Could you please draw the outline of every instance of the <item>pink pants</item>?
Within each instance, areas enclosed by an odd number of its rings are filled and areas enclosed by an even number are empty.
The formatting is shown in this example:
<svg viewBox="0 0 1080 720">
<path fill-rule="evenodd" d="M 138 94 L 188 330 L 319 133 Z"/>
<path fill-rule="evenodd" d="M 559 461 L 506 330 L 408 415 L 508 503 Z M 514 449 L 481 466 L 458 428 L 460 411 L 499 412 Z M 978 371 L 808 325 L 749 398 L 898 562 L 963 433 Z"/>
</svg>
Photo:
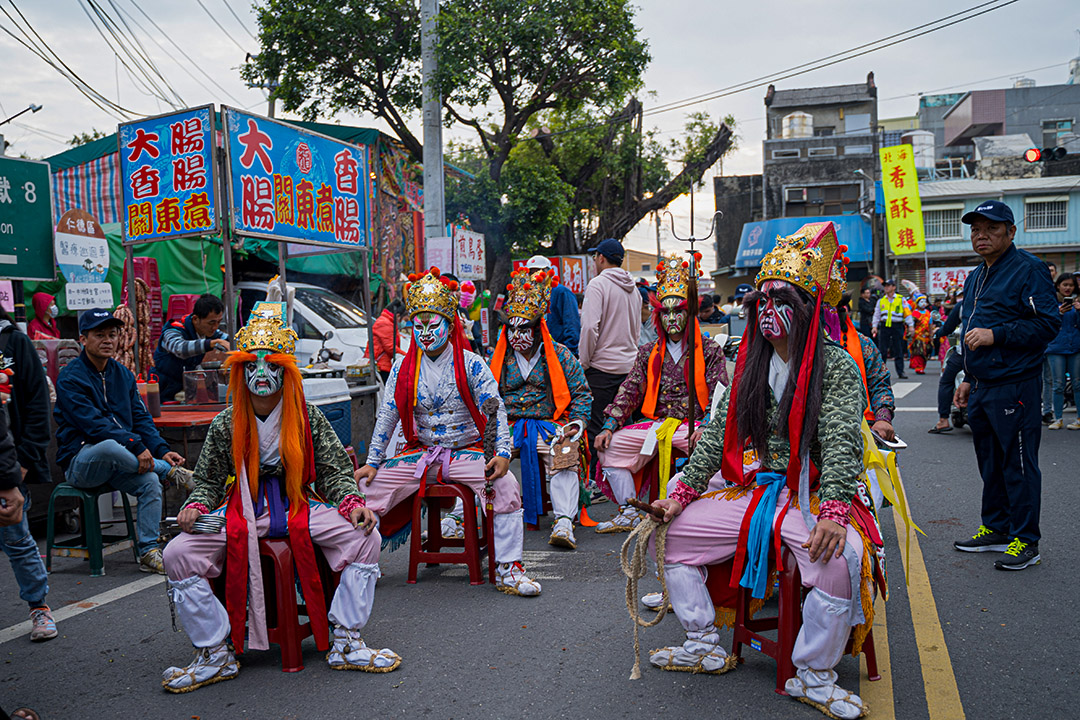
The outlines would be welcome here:
<svg viewBox="0 0 1080 720">
<path fill-rule="evenodd" d="M 309 506 L 309 528 L 312 539 L 322 550 L 329 565 L 336 571 L 340 571 L 352 563 L 375 564 L 379 559 L 381 539 L 377 529 L 367 536 L 362 529 L 356 529 L 332 507 L 312 501 Z M 168 576 L 171 580 L 178 581 L 194 576 L 209 578 L 218 577 L 222 572 L 226 546 L 226 533 L 222 532 L 217 534 L 194 534 L 182 533 L 169 542 L 163 553 L 163 561 Z M 269 529 L 269 512 L 265 512 L 256 519 L 256 529 L 259 537 L 264 537 Z"/>
<path fill-rule="evenodd" d="M 666 563 L 680 563 L 692 566 L 703 566 L 723 562 L 735 556 L 741 525 L 752 496 L 749 493 L 739 499 L 726 500 L 719 497 L 701 498 L 691 503 L 671 522 L 666 539 Z M 851 581 L 844 557 L 819 557 L 817 562 L 810 562 L 808 549 L 801 547 L 810 538 L 801 511 L 793 507 L 788 510 L 781 527 L 782 540 L 796 558 L 804 586 L 817 588 L 835 598 L 851 599 Z M 848 525 L 846 542 L 859 550 L 861 556 L 861 539 L 857 531 Z M 780 493 L 777 505 L 776 514 L 786 505 L 788 491 L 785 487 Z"/>
<path fill-rule="evenodd" d="M 371 484 L 360 488 L 365 494 L 367 507 L 380 517 L 416 492 L 422 480 L 415 477 L 417 464 L 425 452 L 418 451 L 387 460 L 379 469 Z M 483 492 L 485 484 L 484 473 L 485 462 L 481 454 L 473 451 L 456 451 L 442 479 L 446 482 L 457 482 L 467 486 L 479 495 Z M 522 507 L 519 485 L 514 475 L 509 472 L 492 483 L 495 494 L 493 508 L 496 515 L 515 512 Z M 427 468 L 426 479 L 433 479 L 439 466 L 433 465 Z"/>
<path fill-rule="evenodd" d="M 614 432 L 608 449 L 599 451 L 599 463 L 601 467 L 624 469 L 635 472 L 641 469 L 659 451 L 655 450 L 649 455 L 642 455 L 641 451 L 653 426 L 651 420 L 643 423 L 626 426 Z M 671 445 L 685 454 L 688 449 L 688 424 L 683 424 L 675 431 Z"/>
</svg>

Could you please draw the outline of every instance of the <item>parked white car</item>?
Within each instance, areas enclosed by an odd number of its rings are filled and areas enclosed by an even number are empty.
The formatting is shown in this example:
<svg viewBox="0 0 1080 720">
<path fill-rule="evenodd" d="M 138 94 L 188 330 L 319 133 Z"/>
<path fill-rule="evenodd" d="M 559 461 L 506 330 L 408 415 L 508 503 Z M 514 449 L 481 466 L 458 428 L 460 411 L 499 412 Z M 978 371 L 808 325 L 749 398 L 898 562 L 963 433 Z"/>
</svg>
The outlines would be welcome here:
<svg viewBox="0 0 1080 720">
<path fill-rule="evenodd" d="M 302 366 L 312 361 L 324 343 L 323 338 L 328 331 L 332 331 L 333 337 L 325 342 L 325 347 L 342 351 L 341 361 L 330 360 L 329 365 L 333 367 L 343 367 L 362 364 L 367 347 L 369 334 L 367 317 L 361 308 L 332 291 L 314 285 L 299 283 L 288 283 L 288 287 L 295 291 L 293 317 L 293 327 L 299 338 L 296 350 L 298 364 Z M 235 289 L 240 298 L 240 318 L 245 322 L 254 304 L 266 298 L 267 286 L 265 282 L 245 281 L 237 283 Z"/>
</svg>

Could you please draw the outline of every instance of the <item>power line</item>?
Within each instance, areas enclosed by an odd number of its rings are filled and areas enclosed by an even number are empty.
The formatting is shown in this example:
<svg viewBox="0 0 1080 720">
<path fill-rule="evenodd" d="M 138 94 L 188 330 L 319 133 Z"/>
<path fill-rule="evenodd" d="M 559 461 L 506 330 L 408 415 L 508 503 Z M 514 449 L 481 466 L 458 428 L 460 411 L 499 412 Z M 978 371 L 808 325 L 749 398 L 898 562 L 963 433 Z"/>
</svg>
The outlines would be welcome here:
<svg viewBox="0 0 1080 720">
<path fill-rule="evenodd" d="M 211 13 L 202 0 L 195 0 L 198 4 L 210 18 L 219 29 L 242 51 L 246 53 L 248 50 L 241 45 L 232 34 L 227 31 L 224 27 L 217 19 L 215 15 Z"/>
<path fill-rule="evenodd" d="M 244 31 L 254 40 L 258 41 L 257 37 L 250 31 L 227 0 L 221 0 L 227 9 Z"/>
</svg>

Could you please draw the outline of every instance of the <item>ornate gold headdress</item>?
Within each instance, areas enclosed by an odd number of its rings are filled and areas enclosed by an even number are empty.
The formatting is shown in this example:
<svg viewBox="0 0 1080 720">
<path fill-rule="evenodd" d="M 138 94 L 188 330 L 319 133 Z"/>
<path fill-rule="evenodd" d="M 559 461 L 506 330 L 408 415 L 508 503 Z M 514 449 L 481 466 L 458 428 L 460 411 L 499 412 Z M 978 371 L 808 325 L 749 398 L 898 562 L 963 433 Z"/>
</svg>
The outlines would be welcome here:
<svg viewBox="0 0 1080 720">
<path fill-rule="evenodd" d="M 525 267 L 511 272 L 511 281 L 506 287 L 507 297 L 503 309 L 507 318 L 520 317 L 531 323 L 547 314 L 552 288 L 559 283 L 552 269 L 531 271 Z"/>
<path fill-rule="evenodd" d="M 236 333 L 236 343 L 240 351 L 249 353 L 259 350 L 267 350 L 275 353 L 294 354 L 297 335 L 287 324 L 286 303 L 261 301 L 256 303 L 252 310 L 247 324 Z"/>
<path fill-rule="evenodd" d="M 441 277 L 440 270 L 435 266 L 422 275 L 416 274 L 410 274 L 408 278 L 410 282 L 405 285 L 406 303 L 407 311 L 410 317 L 426 312 L 435 313 L 453 321 L 456 315 L 457 302 L 451 293 L 458 289 L 457 283 Z"/>
<path fill-rule="evenodd" d="M 835 229 L 832 222 L 806 224 L 795 233 L 785 238 L 777 237 L 776 246 L 763 258 L 760 271 L 755 280 L 755 286 L 759 288 L 767 280 L 783 280 L 799 286 L 816 298 L 823 293 L 823 302 L 835 306 L 840 300 L 846 287 L 847 259 L 847 245 L 838 245 Z"/>
<path fill-rule="evenodd" d="M 658 266 L 656 271 L 657 283 L 657 300 L 662 301 L 667 297 L 676 297 L 684 299 L 688 298 L 689 290 L 689 263 L 685 261 L 681 262 L 674 258 L 663 260 Z"/>
</svg>

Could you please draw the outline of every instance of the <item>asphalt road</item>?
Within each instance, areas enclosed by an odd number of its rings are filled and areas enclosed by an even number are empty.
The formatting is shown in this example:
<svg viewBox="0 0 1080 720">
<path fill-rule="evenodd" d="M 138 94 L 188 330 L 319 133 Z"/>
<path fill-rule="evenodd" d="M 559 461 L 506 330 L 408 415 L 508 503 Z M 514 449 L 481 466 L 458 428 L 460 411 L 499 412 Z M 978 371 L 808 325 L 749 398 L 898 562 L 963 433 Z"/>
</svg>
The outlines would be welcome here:
<svg viewBox="0 0 1080 720">
<path fill-rule="evenodd" d="M 0 561 L 0 704 L 6 711 L 27 704 L 48 720 L 124 717 L 216 720 L 220 718 L 344 718 L 370 715 L 425 718 L 652 718 L 656 717 L 817 718 L 819 712 L 773 692 L 775 664 L 748 648 L 746 663 L 722 677 L 663 672 L 645 664 L 641 680 L 629 681 L 633 647 L 617 553 L 625 535 L 603 536 L 579 528 L 576 553 L 549 548 L 546 530 L 526 533 L 526 561 L 545 588 L 540 598 L 506 597 L 489 586 L 470 587 L 462 568 L 422 569 L 418 585 L 406 585 L 407 548 L 385 555 L 372 620 L 363 634 L 369 645 L 391 647 L 404 657 L 401 669 L 389 674 L 331 672 L 309 638 L 305 643 L 305 671 L 282 674 L 277 650 L 244 654 L 240 678 L 182 695 L 165 694 L 158 683 L 163 668 L 189 661 L 191 649 L 183 633 L 173 633 L 163 582 L 139 573 L 129 553 L 106 556 L 106 577 L 90 578 L 84 561 L 55 558 L 49 601 L 63 616 L 58 640 L 31 645 L 21 627 L 25 611 L 8 564 Z M 1016 574 L 994 571 L 992 556 L 955 553 L 950 544 L 977 527 L 980 484 L 968 429 L 942 436 L 925 434 L 935 419 L 936 362 L 929 375 L 900 386 L 896 430 L 910 444 L 900 461 L 916 521 L 926 533 L 914 543 L 908 588 L 891 512 L 882 514 L 890 566 L 890 597 L 875 633 L 883 681 L 869 684 L 857 661 L 846 656 L 838 667 L 841 685 L 865 696 L 875 718 L 1076 718 L 1076 598 L 1080 583 L 1068 562 L 1071 511 L 1080 501 L 1080 433 L 1044 431 L 1041 456 L 1044 479 L 1042 565 Z M 643 650 L 682 641 L 681 629 L 671 616 L 640 635 Z M 606 519 L 612 505 L 594 506 L 593 518 Z"/>
</svg>

